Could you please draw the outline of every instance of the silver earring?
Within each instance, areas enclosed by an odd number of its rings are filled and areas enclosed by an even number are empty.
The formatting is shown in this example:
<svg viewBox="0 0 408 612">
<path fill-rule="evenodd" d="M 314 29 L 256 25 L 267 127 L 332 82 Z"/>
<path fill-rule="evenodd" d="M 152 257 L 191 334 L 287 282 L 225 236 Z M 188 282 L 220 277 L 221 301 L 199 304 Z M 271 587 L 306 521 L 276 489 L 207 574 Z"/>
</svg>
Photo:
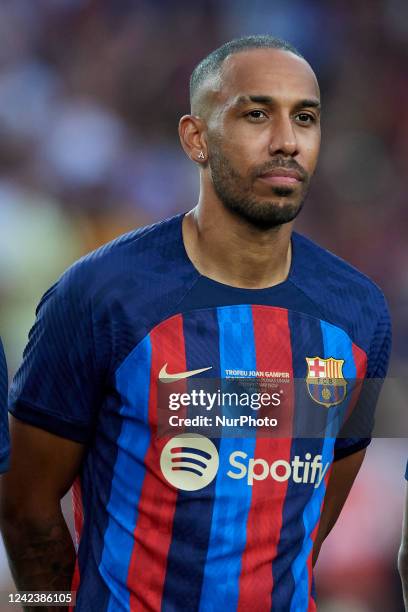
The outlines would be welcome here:
<svg viewBox="0 0 408 612">
<path fill-rule="evenodd" d="M 205 159 L 205 157 L 203 151 L 200 151 L 199 155 L 198 156 L 199 159 Z"/>
</svg>

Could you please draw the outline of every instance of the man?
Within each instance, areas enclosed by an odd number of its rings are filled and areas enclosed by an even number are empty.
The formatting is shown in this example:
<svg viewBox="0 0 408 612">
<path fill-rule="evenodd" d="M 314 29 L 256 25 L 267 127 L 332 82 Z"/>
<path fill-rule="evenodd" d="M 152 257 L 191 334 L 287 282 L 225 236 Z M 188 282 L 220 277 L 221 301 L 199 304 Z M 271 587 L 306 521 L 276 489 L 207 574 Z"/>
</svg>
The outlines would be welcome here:
<svg viewBox="0 0 408 612">
<path fill-rule="evenodd" d="M 328 367 L 336 368 L 341 379 L 385 376 L 389 350 L 389 319 L 383 296 L 374 284 L 347 264 L 292 231 L 294 220 L 301 208 L 317 161 L 320 142 L 320 96 L 316 78 L 309 64 L 288 43 L 266 36 L 237 39 L 214 51 L 196 67 L 191 78 L 191 114 L 181 118 L 178 132 L 185 152 L 200 168 L 200 203 L 188 213 L 126 235 L 79 261 L 46 293 L 39 306 L 23 362 L 11 392 L 13 461 L 3 487 L 1 521 L 13 573 L 19 589 L 69 590 L 76 553 L 60 510 L 60 500 L 75 480 L 76 524 L 80 540 L 74 582 L 78 590 L 76 609 L 99 612 L 106 610 L 313 610 L 312 547 L 316 539 L 315 555 L 337 517 L 362 461 L 369 438 L 298 438 L 304 416 L 320 410 L 326 420 L 332 391 L 318 384 L 306 387 L 305 378 L 328 376 Z M 255 437 L 175 438 L 158 436 L 158 382 L 196 377 L 225 378 L 235 372 L 251 375 L 255 370 L 291 383 L 302 379 L 302 402 L 287 402 L 284 416 L 290 430 L 285 438 Z M 323 498 L 329 484 L 318 538 L 317 533 Z M 351 400 L 348 395 L 340 405 L 346 410 Z M 320 402 L 316 388 L 327 395 Z"/>
<path fill-rule="evenodd" d="M 406 499 L 403 524 L 401 545 L 399 553 L 398 562 L 399 571 L 401 576 L 403 591 L 406 612 L 408 612 L 408 484 L 406 490 Z M 407 462 L 405 477 L 408 482 L 408 464 Z"/>
<path fill-rule="evenodd" d="M 0 338 L 0 473 L 4 472 L 8 469 L 9 461 L 9 436 L 8 425 L 7 402 L 8 379 L 7 370 L 7 366 L 2 343 Z"/>
</svg>

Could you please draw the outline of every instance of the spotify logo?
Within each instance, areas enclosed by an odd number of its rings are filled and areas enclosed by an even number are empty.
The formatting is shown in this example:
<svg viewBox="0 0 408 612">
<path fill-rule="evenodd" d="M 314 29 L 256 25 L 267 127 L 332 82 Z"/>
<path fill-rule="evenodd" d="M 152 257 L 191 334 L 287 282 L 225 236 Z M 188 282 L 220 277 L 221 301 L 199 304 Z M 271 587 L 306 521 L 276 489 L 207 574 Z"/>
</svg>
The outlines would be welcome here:
<svg viewBox="0 0 408 612">
<path fill-rule="evenodd" d="M 191 491 L 202 489 L 212 482 L 216 475 L 219 465 L 218 451 L 212 441 L 205 437 L 197 434 L 194 435 L 186 433 L 175 437 L 168 441 L 161 452 L 160 465 L 163 474 L 167 481 L 175 487 L 182 490 Z"/>
</svg>

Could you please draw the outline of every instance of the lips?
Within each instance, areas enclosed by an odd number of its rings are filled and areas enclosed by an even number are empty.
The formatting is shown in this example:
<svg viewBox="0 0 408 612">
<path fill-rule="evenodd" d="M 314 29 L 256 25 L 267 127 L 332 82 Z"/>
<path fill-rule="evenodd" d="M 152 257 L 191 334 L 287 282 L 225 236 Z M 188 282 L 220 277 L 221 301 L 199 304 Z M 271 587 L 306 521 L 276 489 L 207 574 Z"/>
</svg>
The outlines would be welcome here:
<svg viewBox="0 0 408 612">
<path fill-rule="evenodd" d="M 280 168 L 276 168 L 264 173 L 260 176 L 261 179 L 269 183 L 274 184 L 294 184 L 303 180 L 303 178 L 300 172 L 294 169 Z"/>
</svg>

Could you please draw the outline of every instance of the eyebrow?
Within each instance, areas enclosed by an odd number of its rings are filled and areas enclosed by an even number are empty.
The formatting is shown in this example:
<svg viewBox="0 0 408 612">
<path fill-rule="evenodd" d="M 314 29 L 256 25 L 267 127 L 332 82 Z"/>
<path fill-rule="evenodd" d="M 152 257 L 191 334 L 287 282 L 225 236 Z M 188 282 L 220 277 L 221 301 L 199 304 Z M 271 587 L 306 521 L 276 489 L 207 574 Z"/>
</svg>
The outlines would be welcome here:
<svg viewBox="0 0 408 612">
<path fill-rule="evenodd" d="M 243 95 L 239 96 L 234 105 L 237 106 L 242 106 L 249 103 L 249 102 L 253 102 L 271 106 L 276 105 L 276 99 L 270 96 L 262 95 Z M 298 101 L 295 105 L 296 108 L 302 108 L 306 107 L 311 108 L 315 108 L 321 111 L 321 102 L 317 99 L 314 98 L 310 99 L 303 99 Z"/>
</svg>

